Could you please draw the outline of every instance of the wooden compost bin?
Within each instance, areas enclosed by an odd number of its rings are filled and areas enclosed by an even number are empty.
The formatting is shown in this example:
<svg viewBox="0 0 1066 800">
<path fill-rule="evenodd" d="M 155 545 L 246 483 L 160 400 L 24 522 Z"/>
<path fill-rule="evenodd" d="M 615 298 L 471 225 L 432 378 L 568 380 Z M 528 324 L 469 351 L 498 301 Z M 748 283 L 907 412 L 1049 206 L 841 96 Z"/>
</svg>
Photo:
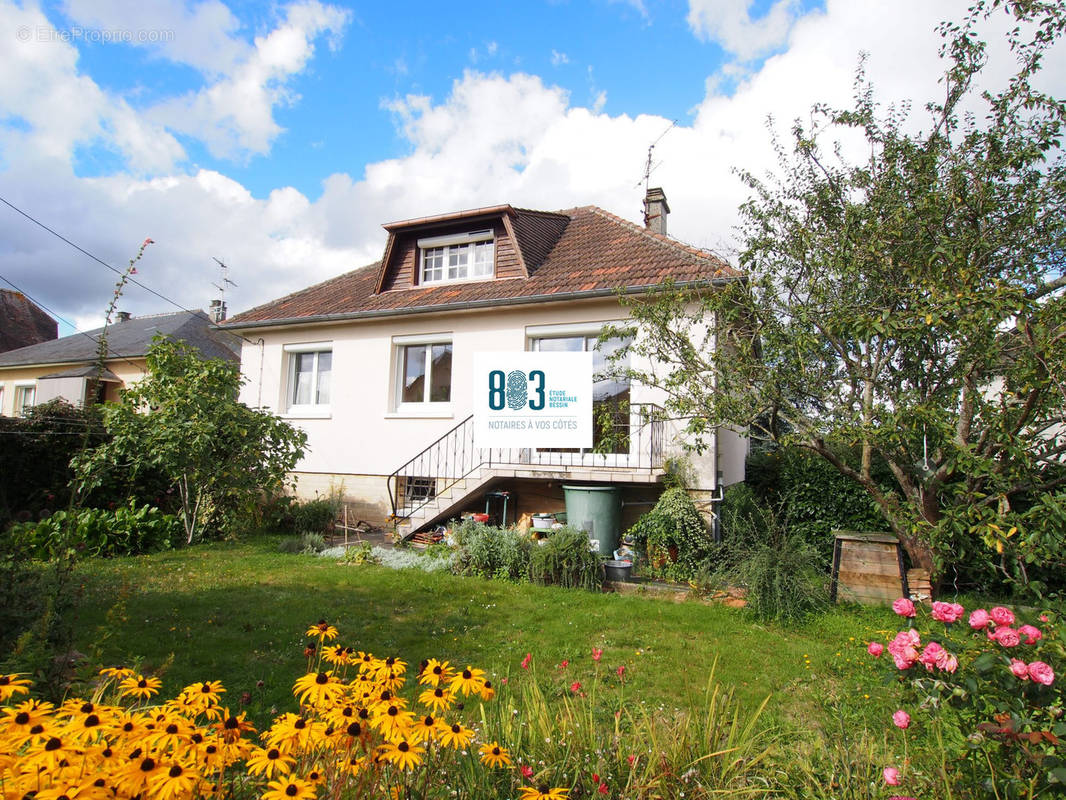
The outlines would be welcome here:
<svg viewBox="0 0 1066 800">
<path fill-rule="evenodd" d="M 909 597 L 907 577 L 903 561 L 903 553 L 898 539 L 890 534 L 848 531 L 834 531 L 833 571 L 830 594 L 832 602 L 840 599 L 867 604 L 888 604 L 901 597 Z"/>
</svg>

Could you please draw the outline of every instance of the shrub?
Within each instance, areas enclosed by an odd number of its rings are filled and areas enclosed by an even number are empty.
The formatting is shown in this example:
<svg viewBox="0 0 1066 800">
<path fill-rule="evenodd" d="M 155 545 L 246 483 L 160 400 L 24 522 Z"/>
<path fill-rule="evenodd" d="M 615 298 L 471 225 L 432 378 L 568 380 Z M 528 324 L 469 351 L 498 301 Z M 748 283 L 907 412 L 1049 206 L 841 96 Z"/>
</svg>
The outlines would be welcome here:
<svg viewBox="0 0 1066 800">
<path fill-rule="evenodd" d="M 529 555 L 528 575 L 532 582 L 599 591 L 604 581 L 604 571 L 599 554 L 591 551 L 587 534 L 565 526 L 531 548 Z"/>
<path fill-rule="evenodd" d="M 111 510 L 95 509 L 61 510 L 38 522 L 21 523 L 14 526 L 7 533 L 13 549 L 32 558 L 47 559 L 60 555 L 63 549 L 71 548 L 81 555 L 93 557 L 104 556 L 136 555 L 166 549 L 181 541 L 181 525 L 177 517 L 148 505 L 139 506 L 132 499 L 129 504 Z"/>
<path fill-rule="evenodd" d="M 713 548 L 713 543 L 702 518 L 687 491 L 680 487 L 672 487 L 663 492 L 653 509 L 642 516 L 627 533 L 645 550 L 651 563 L 666 562 L 666 554 L 676 549 L 676 566 L 666 568 L 667 577 L 684 580 L 692 579 Z"/>
<path fill-rule="evenodd" d="M 518 581 L 527 578 L 531 544 L 529 539 L 515 530 L 493 527 L 469 521 L 453 527 L 452 535 L 459 550 L 455 568 L 456 573 L 505 580 Z"/>
<path fill-rule="evenodd" d="M 308 532 L 315 533 L 324 533 L 329 531 L 336 516 L 338 505 L 333 499 L 318 498 L 311 500 L 294 502 L 290 505 L 289 512 L 292 518 L 293 531 L 300 533 Z"/>
<path fill-rule="evenodd" d="M 747 589 L 747 609 L 761 620 L 794 621 L 828 606 L 825 563 L 819 552 L 801 537 L 790 533 L 771 509 L 760 506 L 751 498 L 737 492 L 733 507 L 726 514 L 723 525 L 728 534 L 720 551 L 721 562 L 715 573 L 723 581 L 741 585 Z"/>
</svg>

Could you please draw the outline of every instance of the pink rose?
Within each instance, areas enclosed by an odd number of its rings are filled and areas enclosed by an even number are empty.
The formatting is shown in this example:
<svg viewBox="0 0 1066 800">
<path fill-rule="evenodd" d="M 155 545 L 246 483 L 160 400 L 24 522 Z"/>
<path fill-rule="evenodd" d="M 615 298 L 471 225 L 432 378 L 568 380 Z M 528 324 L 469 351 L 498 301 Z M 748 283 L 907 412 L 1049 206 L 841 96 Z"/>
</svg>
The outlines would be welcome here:
<svg viewBox="0 0 1066 800">
<path fill-rule="evenodd" d="M 1018 631 L 1008 627 L 1001 627 L 996 629 L 993 638 L 1000 645 L 1006 647 L 1016 647 L 1020 642 L 1020 637 Z"/>
<path fill-rule="evenodd" d="M 922 652 L 918 660 L 928 671 L 932 671 L 934 667 L 938 666 L 938 662 L 943 658 L 946 652 L 937 642 L 929 642 Z"/>
<path fill-rule="evenodd" d="M 906 729 L 910 726 L 911 719 L 910 715 L 904 710 L 898 710 L 892 715 L 893 722 L 899 729 Z"/>
<path fill-rule="evenodd" d="M 941 670 L 952 674 L 956 672 L 958 665 L 957 657 L 945 651 L 943 658 L 938 660 L 937 665 Z"/>
<path fill-rule="evenodd" d="M 936 601 L 932 605 L 931 616 L 936 620 L 946 624 L 950 624 L 956 621 L 962 616 L 963 610 L 962 605 Z"/>
<path fill-rule="evenodd" d="M 988 625 L 991 619 L 987 611 L 983 609 L 977 609 L 969 616 L 969 623 L 970 627 L 976 630 L 983 629 Z"/>
<path fill-rule="evenodd" d="M 900 616 L 911 618 L 915 616 L 915 607 L 913 602 L 908 598 L 902 597 L 893 602 L 892 607 L 893 611 Z"/>
<path fill-rule="evenodd" d="M 1009 626 L 1014 624 L 1015 620 L 1014 614 L 1008 609 L 1004 607 L 998 606 L 991 609 L 990 614 L 993 622 L 999 626 Z"/>
<path fill-rule="evenodd" d="M 1039 616 L 1040 621 L 1047 623 L 1050 621 L 1049 616 L 1046 614 L 1048 613 L 1044 613 Z"/>
<path fill-rule="evenodd" d="M 875 657 L 879 657 L 883 654 L 884 649 L 883 645 L 879 642 L 870 642 L 867 649 L 869 654 Z"/>
<path fill-rule="evenodd" d="M 897 668 L 901 670 L 909 669 L 918 659 L 917 647 L 920 643 L 920 639 L 916 631 L 911 630 L 898 632 L 894 640 L 887 647 Z"/>
<path fill-rule="evenodd" d="M 1011 659 L 1010 668 L 1014 676 L 1022 680 L 1028 680 L 1028 667 L 1025 661 L 1017 659 Z"/>
<path fill-rule="evenodd" d="M 1025 637 L 1025 642 L 1028 646 L 1034 644 L 1042 638 L 1042 632 L 1033 626 L 1027 624 L 1018 628 L 1019 635 Z"/>
<path fill-rule="evenodd" d="M 1055 677 L 1053 670 L 1048 664 L 1040 661 L 1036 661 L 1028 664 L 1028 673 L 1030 678 L 1035 682 L 1044 685 L 1051 685 Z"/>
<path fill-rule="evenodd" d="M 901 782 L 899 770 L 894 767 L 886 767 L 883 771 L 883 777 L 886 784 L 890 786 L 898 786 Z"/>
</svg>

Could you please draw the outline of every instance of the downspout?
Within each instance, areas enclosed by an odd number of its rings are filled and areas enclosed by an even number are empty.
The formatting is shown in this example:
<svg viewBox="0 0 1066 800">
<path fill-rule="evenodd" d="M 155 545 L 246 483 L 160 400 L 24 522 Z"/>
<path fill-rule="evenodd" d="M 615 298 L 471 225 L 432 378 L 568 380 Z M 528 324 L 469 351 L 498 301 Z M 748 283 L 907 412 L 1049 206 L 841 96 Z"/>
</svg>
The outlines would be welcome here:
<svg viewBox="0 0 1066 800">
<path fill-rule="evenodd" d="M 720 482 L 719 457 L 719 428 L 715 427 L 713 437 L 714 445 L 713 454 L 714 487 L 717 497 L 711 497 L 712 509 L 712 537 L 714 542 L 719 545 L 722 541 L 721 522 L 721 503 L 724 497 L 723 487 Z"/>
</svg>

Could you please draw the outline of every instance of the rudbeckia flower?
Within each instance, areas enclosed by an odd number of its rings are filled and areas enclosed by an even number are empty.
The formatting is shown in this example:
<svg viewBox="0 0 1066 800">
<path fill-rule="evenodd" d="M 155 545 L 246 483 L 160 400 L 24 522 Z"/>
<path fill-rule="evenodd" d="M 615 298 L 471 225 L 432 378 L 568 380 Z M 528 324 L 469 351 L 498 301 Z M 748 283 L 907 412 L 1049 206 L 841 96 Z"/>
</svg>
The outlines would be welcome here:
<svg viewBox="0 0 1066 800">
<path fill-rule="evenodd" d="M 294 685 L 293 692 L 301 704 L 315 707 L 336 702 L 344 693 L 344 687 L 338 679 L 334 677 L 332 670 L 327 672 L 309 673 L 298 679 Z"/>
<path fill-rule="evenodd" d="M 475 694 L 479 694 L 485 683 L 484 670 L 473 668 L 469 666 L 454 677 L 450 685 L 450 689 L 454 692 L 461 692 L 465 695 Z"/>
<path fill-rule="evenodd" d="M 405 738 L 414 721 L 414 715 L 410 712 L 402 710 L 399 704 L 392 704 L 388 706 L 380 708 L 371 720 L 371 724 L 380 732 L 385 739 L 390 740 Z"/>
<path fill-rule="evenodd" d="M 425 749 L 402 739 L 397 742 L 388 742 L 378 748 L 378 754 L 381 759 L 403 770 L 412 769 L 421 762 Z"/>
<path fill-rule="evenodd" d="M 321 640 L 327 639 L 331 641 L 338 637 L 338 633 L 337 628 L 329 624 L 324 619 L 320 619 L 317 623 L 310 626 L 307 630 L 305 635 L 309 637 L 317 637 Z"/>
<path fill-rule="evenodd" d="M 163 682 L 158 677 L 151 677 L 145 678 L 144 676 L 135 674 L 122 679 L 118 686 L 120 694 L 123 696 L 135 697 L 139 699 L 149 699 L 152 695 L 157 694 Z"/>
<path fill-rule="evenodd" d="M 295 763 L 295 759 L 282 752 L 276 747 L 268 748 L 255 748 L 246 761 L 248 772 L 253 775 L 262 775 L 267 778 L 277 775 L 287 775 Z"/>
<path fill-rule="evenodd" d="M 467 747 L 474 737 L 474 730 L 463 727 L 460 723 L 455 723 L 450 726 L 444 727 L 439 731 L 439 739 L 442 745 L 456 749 L 456 750 Z"/>
<path fill-rule="evenodd" d="M 195 786 L 200 777 L 197 772 L 187 764 L 177 762 L 168 766 L 164 765 L 159 772 L 150 779 L 148 784 L 151 795 L 156 800 L 178 800 L 178 798 L 191 797 Z"/>
<path fill-rule="evenodd" d="M 454 671 L 451 667 L 448 661 L 439 661 L 436 659 L 429 659 L 427 666 L 422 672 L 419 677 L 419 683 L 426 685 L 438 686 L 441 683 L 449 683 L 454 676 Z"/>
<path fill-rule="evenodd" d="M 569 789 L 561 788 L 550 788 L 544 786 L 539 788 L 529 787 L 520 787 L 519 792 L 519 800 L 568 800 L 568 795 Z"/>
<path fill-rule="evenodd" d="M 411 727 L 410 733 L 412 741 L 418 743 L 431 741 L 437 735 L 441 723 L 432 716 L 427 714 L 427 715 L 417 718 Z"/>
<path fill-rule="evenodd" d="M 21 673 L 14 673 L 12 674 L 0 675 L 0 702 L 5 702 L 15 694 L 28 694 L 31 681 L 25 678 L 20 677 Z"/>
<path fill-rule="evenodd" d="M 273 781 L 268 784 L 268 790 L 262 794 L 262 800 L 314 800 L 316 793 L 314 785 L 307 781 L 297 778 L 287 778 Z"/>
<path fill-rule="evenodd" d="M 479 746 L 480 761 L 491 768 L 501 768 L 510 766 L 512 762 L 508 751 L 495 742 L 492 742 Z"/>
<path fill-rule="evenodd" d="M 444 711 L 450 707 L 454 701 L 454 694 L 449 690 L 440 686 L 433 689 L 428 689 L 422 692 L 419 697 L 419 702 L 423 705 L 428 707 L 432 710 L 438 712 Z"/>
</svg>

